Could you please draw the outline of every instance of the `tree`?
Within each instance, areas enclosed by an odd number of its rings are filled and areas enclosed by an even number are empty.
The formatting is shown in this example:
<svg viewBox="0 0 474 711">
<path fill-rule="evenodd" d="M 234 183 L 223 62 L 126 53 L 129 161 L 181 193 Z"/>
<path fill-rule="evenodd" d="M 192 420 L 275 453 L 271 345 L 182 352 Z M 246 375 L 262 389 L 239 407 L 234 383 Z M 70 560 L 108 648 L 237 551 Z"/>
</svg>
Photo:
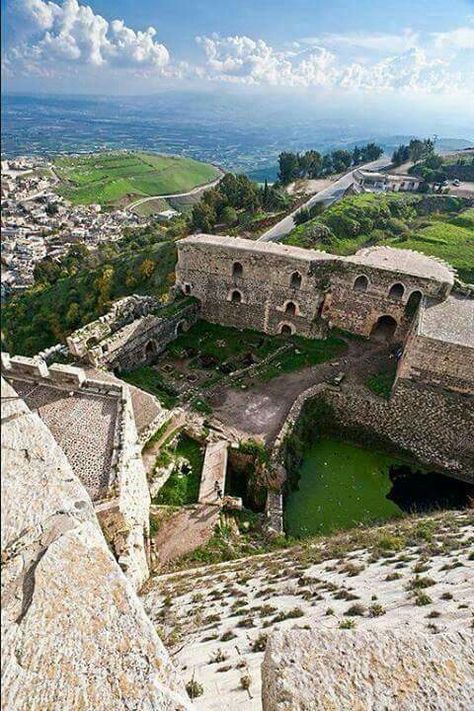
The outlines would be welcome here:
<svg viewBox="0 0 474 711">
<path fill-rule="evenodd" d="M 352 153 L 352 161 L 354 165 L 359 165 L 362 161 L 362 150 L 357 146 L 355 146 Z"/>
<path fill-rule="evenodd" d="M 409 146 L 401 144 L 395 151 L 392 156 L 392 162 L 396 167 L 406 162 L 410 159 L 410 153 Z"/>
<path fill-rule="evenodd" d="M 298 178 L 299 174 L 299 162 L 298 157 L 296 154 L 289 152 L 282 152 L 279 156 L 279 168 L 278 179 L 284 186 Z"/>
<path fill-rule="evenodd" d="M 368 143 L 362 150 L 363 162 L 369 162 L 377 160 L 383 153 L 383 148 L 374 143 Z"/>
<path fill-rule="evenodd" d="M 222 222 L 228 226 L 231 226 L 236 223 L 237 219 L 237 211 L 232 206 L 228 205 L 223 210 L 221 214 L 221 218 Z"/>
<path fill-rule="evenodd" d="M 333 151 L 331 155 L 332 163 L 334 172 L 342 172 L 348 169 L 352 162 L 352 155 L 348 150 L 338 149 L 340 150 Z"/>
<path fill-rule="evenodd" d="M 192 229 L 195 231 L 211 232 L 216 223 L 216 214 L 214 208 L 201 199 L 201 201 L 193 206 L 192 212 L 191 223 Z"/>
<path fill-rule="evenodd" d="M 154 261 L 150 259 L 144 259 L 139 268 L 139 273 L 143 279 L 147 279 L 151 277 L 151 276 L 155 270 L 156 265 Z"/>
</svg>

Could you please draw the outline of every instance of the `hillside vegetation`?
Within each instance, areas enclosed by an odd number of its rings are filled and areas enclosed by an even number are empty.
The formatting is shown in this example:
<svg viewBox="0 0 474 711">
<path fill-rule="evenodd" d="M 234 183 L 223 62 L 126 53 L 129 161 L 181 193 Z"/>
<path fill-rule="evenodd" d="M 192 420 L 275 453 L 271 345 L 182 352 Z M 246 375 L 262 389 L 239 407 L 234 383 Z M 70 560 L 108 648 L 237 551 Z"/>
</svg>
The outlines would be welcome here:
<svg viewBox="0 0 474 711">
<path fill-rule="evenodd" d="M 383 195 L 365 194 L 349 197 L 328 208 L 323 214 L 296 227 L 284 240 L 287 244 L 308 248 L 321 249 L 335 254 L 348 255 L 365 246 L 378 245 L 388 245 L 396 248 L 411 249 L 446 260 L 456 268 L 462 280 L 474 282 L 474 208 L 468 208 L 464 199 L 442 195 L 406 195 L 392 193 Z"/>
<path fill-rule="evenodd" d="M 4 346 L 12 353 L 32 356 L 40 350 L 63 341 L 75 329 L 95 319 L 106 312 L 114 300 L 133 293 L 159 295 L 167 291 L 172 280 L 176 258 L 175 243 L 159 241 L 159 236 L 152 234 L 126 237 L 93 255 L 84 248 L 78 254 L 72 253 L 65 259 L 60 273 L 56 274 L 51 264 L 51 273 L 42 274 L 43 281 L 22 294 L 16 296 L 3 307 L 3 328 Z"/>
<path fill-rule="evenodd" d="M 61 156 L 55 160 L 55 170 L 62 182 L 59 187 L 59 194 L 76 204 L 85 204 L 98 203 L 107 207 L 128 203 L 133 199 L 150 196 L 186 192 L 198 186 L 208 183 L 218 176 L 218 170 L 214 166 L 191 159 L 143 152 L 111 152 L 73 156 Z"/>
</svg>

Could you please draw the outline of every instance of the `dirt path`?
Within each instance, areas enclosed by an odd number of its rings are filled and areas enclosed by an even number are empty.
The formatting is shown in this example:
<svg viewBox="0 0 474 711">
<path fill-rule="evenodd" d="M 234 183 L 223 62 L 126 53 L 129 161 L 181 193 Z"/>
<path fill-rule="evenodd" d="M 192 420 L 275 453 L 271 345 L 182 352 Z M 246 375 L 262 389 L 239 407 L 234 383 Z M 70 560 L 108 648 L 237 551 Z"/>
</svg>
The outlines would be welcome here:
<svg viewBox="0 0 474 711">
<path fill-rule="evenodd" d="M 317 365 L 279 376 L 267 382 L 251 387 L 247 390 L 238 390 L 227 387 L 216 390 L 211 399 L 211 403 L 214 408 L 214 417 L 223 424 L 248 435 L 260 436 L 269 444 L 276 437 L 294 401 L 299 394 L 311 386 L 325 382 L 340 371 L 346 373 L 346 379 L 341 387 L 346 387 L 352 382 L 364 382 L 368 375 L 377 371 L 388 361 L 388 350 L 386 345 L 362 341 L 348 341 L 348 350 L 339 358 Z"/>
<path fill-rule="evenodd" d="M 160 571 L 164 569 L 170 563 L 206 543 L 212 535 L 219 518 L 220 507 L 215 505 L 197 505 L 183 508 L 164 522 L 152 543 L 158 559 Z"/>
</svg>

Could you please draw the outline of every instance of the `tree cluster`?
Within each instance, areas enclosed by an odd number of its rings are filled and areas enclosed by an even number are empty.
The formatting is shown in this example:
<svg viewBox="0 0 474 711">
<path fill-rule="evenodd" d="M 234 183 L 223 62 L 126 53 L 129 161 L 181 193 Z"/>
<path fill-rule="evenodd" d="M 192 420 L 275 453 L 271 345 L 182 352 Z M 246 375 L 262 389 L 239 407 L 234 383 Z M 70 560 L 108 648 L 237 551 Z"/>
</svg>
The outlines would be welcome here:
<svg viewBox="0 0 474 711">
<path fill-rule="evenodd" d="M 314 150 L 309 150 L 304 153 L 282 152 L 279 156 L 279 170 L 278 179 L 280 183 L 284 185 L 299 179 L 313 179 L 336 173 L 342 172 L 360 164 L 376 160 L 383 154 L 383 149 L 374 143 L 370 143 L 361 147 L 357 146 L 352 150 L 338 149 L 326 154 L 322 154 Z"/>
<path fill-rule="evenodd" d="M 231 173 L 227 173 L 216 187 L 205 191 L 199 203 L 193 206 L 191 221 L 191 228 L 196 231 L 211 232 L 216 225 L 224 225 L 230 227 L 237 223 L 240 213 L 254 213 L 260 209 L 271 211 L 282 209 L 288 205 L 288 197 L 276 187 L 268 185 L 266 180 L 263 188 L 244 175 L 235 175 Z"/>
<path fill-rule="evenodd" d="M 408 145 L 402 144 L 395 150 L 392 156 L 392 163 L 397 166 L 409 161 L 413 161 L 415 163 L 426 159 L 434 154 L 435 145 L 433 140 L 429 138 L 425 139 L 412 139 Z"/>
</svg>

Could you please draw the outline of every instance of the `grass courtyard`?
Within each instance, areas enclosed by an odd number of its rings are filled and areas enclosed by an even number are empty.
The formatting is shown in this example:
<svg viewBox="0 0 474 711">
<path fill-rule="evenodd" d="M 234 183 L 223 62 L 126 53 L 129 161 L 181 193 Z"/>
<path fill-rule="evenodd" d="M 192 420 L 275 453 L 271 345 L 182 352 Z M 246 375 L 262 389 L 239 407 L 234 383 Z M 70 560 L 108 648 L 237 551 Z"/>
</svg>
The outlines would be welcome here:
<svg viewBox="0 0 474 711">
<path fill-rule="evenodd" d="M 59 191 L 61 195 L 76 204 L 85 204 L 98 203 L 105 207 L 124 205 L 141 197 L 185 192 L 211 181 L 218 176 L 218 170 L 214 166 L 191 159 L 143 152 L 106 152 L 74 156 L 60 156 L 55 161 L 55 170 L 61 180 Z"/>
<path fill-rule="evenodd" d="M 180 402 L 192 401 L 196 409 L 206 414 L 210 411 L 206 397 L 216 385 L 226 384 L 234 388 L 247 388 L 255 384 L 265 382 L 284 373 L 288 373 L 333 359 L 344 353 L 347 347 L 343 339 L 332 335 L 324 340 L 315 340 L 294 336 L 289 338 L 264 334 L 251 330 L 241 330 L 200 321 L 173 341 L 154 365 L 141 367 L 122 375 L 126 381 L 152 393 L 168 408 Z M 239 372 L 251 367 L 249 374 Z"/>
</svg>

